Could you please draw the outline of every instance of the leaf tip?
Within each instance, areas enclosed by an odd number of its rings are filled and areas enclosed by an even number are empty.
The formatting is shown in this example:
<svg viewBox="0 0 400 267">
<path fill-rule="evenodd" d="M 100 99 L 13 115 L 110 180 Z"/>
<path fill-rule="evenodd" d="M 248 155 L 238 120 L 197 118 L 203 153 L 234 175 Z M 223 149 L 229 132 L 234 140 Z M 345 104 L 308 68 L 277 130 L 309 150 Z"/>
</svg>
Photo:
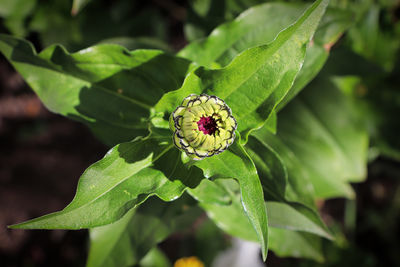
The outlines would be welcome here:
<svg viewBox="0 0 400 267">
<path fill-rule="evenodd" d="M 268 250 L 266 246 L 264 244 L 262 247 L 262 256 L 263 262 L 266 262 L 267 257 L 268 253 Z"/>
<path fill-rule="evenodd" d="M 16 224 L 8 225 L 7 228 L 10 229 L 14 229 L 12 230 L 19 229 L 27 229 L 22 225 L 25 223 L 18 223 L 20 224 Z"/>
<path fill-rule="evenodd" d="M 6 227 L 9 229 L 45 229 L 39 224 L 37 224 L 37 219 L 34 219 L 26 221 L 20 223 L 9 225 Z"/>
</svg>

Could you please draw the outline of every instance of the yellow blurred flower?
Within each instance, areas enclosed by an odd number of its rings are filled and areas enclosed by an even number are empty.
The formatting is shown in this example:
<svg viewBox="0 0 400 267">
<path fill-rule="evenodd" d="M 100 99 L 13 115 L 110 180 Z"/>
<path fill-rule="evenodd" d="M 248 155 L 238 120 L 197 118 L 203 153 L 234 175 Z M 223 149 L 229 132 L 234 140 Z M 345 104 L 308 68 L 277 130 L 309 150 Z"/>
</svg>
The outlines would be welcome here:
<svg viewBox="0 0 400 267">
<path fill-rule="evenodd" d="M 204 267 L 204 265 L 197 257 L 193 256 L 189 257 L 181 258 L 175 262 L 174 267 Z"/>
</svg>

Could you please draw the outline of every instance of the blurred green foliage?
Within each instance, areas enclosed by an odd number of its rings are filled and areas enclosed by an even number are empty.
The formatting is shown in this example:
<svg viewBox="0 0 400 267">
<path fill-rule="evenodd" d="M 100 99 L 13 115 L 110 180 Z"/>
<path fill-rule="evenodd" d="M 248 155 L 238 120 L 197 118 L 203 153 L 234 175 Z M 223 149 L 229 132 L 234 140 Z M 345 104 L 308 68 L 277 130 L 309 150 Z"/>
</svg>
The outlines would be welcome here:
<svg viewBox="0 0 400 267">
<path fill-rule="evenodd" d="M 143 48 L 152 48 L 169 49 L 166 43 L 168 37 L 167 32 L 167 23 L 166 18 L 162 16 L 160 10 L 147 5 L 141 4 L 137 1 L 124 0 L 115 2 L 103 1 L 94 1 L 86 8 L 86 12 L 78 13 L 74 17 L 71 13 L 71 1 L 21 0 L 16 1 L 2 0 L 0 4 L 0 15 L 3 19 L 7 32 L 19 37 L 31 37 L 36 36 L 40 40 L 36 44 L 43 48 L 56 43 L 61 44 L 71 51 L 76 51 L 101 42 L 120 43 L 130 49 Z"/>
</svg>

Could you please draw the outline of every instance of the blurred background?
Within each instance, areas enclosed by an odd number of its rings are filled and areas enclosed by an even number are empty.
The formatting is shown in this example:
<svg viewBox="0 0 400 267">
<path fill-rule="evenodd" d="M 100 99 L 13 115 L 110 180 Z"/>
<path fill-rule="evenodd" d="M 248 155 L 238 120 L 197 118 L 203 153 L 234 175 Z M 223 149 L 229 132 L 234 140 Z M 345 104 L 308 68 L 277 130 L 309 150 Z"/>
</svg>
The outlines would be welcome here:
<svg viewBox="0 0 400 267">
<path fill-rule="evenodd" d="M 92 163 L 100 159 L 108 148 L 98 141 L 85 126 L 49 112 L 10 64 L 0 54 L 0 265 L 5 267 L 24 266 L 84 266 L 88 252 L 88 231 L 38 231 L 9 230 L 6 226 L 62 209 L 70 202 L 74 195 L 79 176 Z M 369 154 L 368 176 L 365 182 L 353 185 L 357 196 L 355 200 L 334 199 L 318 202 L 323 219 L 338 235 L 336 242 L 324 241 L 323 248 L 326 260 L 323 264 L 309 260 L 290 258 L 280 258 L 270 252 L 267 262 L 267 266 L 400 266 L 400 166 L 399 162 L 400 132 L 400 59 L 398 51 L 400 44 L 400 1 L 362 1 L 365 11 L 357 20 L 361 24 L 354 31 L 344 35 L 331 51 L 350 51 L 385 73 L 380 80 L 371 82 L 380 89 L 364 97 L 368 107 L 378 111 L 378 126 L 372 129 L 372 148 Z M 212 1 L 208 0 L 151 0 L 147 1 L 115 0 L 78 1 L 82 10 L 72 5 L 72 1 L 28 0 L 0 0 L 0 32 L 25 38 L 32 42 L 38 51 L 54 43 L 62 43 L 71 53 L 100 42 L 117 43 L 130 49 L 145 48 L 157 48 L 173 53 L 184 47 L 188 42 L 208 35 L 217 26 L 234 18 L 244 10 L 256 4 L 266 2 L 259 0 Z M 206 263 L 212 262 L 219 252 L 230 248 L 235 243 L 204 216 L 190 229 L 173 235 L 159 246 L 173 262 L 181 256 L 196 255 Z M 376 45 L 371 49 L 369 37 L 373 28 L 377 32 Z M 348 1 L 332 1 L 338 6 Z"/>
</svg>

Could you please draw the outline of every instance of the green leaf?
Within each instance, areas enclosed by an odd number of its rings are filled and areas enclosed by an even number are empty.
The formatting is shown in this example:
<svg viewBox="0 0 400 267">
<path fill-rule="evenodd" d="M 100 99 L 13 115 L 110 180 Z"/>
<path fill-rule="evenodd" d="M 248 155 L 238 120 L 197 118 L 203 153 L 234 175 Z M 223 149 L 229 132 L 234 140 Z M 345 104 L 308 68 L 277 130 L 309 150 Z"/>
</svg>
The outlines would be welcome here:
<svg viewBox="0 0 400 267">
<path fill-rule="evenodd" d="M 98 45 L 69 55 L 63 47 L 57 45 L 51 46 L 37 55 L 31 43 L 6 35 L 0 35 L 0 50 L 37 94 L 50 111 L 84 122 L 106 143 L 111 145 L 132 140 L 136 136 L 147 134 L 147 119 L 150 115 L 150 109 L 164 93 L 179 88 L 186 74 L 189 62 L 164 53 L 157 50 L 138 50 L 131 52 L 122 47 L 115 45 Z"/>
<path fill-rule="evenodd" d="M 201 199 L 198 204 L 206 211 L 208 216 L 222 229 L 233 236 L 252 241 L 257 241 L 257 237 L 255 231 L 249 227 L 250 223 L 248 219 L 241 203 L 238 184 L 231 180 L 218 180 L 214 182 L 216 186 L 220 187 L 222 191 L 217 194 L 224 194 L 219 196 L 221 198 L 229 196 L 232 202 L 228 203 L 212 202 L 211 199 L 216 199 L 216 196 L 205 200 Z M 293 203 L 288 203 L 272 201 L 267 201 L 265 204 L 268 215 L 268 223 L 269 227 L 279 228 L 296 231 L 301 231 L 310 233 L 330 239 L 333 238 L 326 227 L 320 222 L 315 220 L 304 207 L 299 204 Z M 201 184 L 205 189 L 212 186 L 210 182 L 203 180 Z M 188 192 L 196 199 L 196 190 L 190 189 Z"/>
<path fill-rule="evenodd" d="M 308 165 L 312 165 L 310 161 L 306 166 L 305 161 L 302 157 L 303 151 L 298 151 L 294 152 L 293 148 L 291 147 L 282 140 L 279 135 L 275 136 L 268 132 L 266 129 L 262 128 L 254 134 L 258 138 L 264 142 L 269 144 L 279 155 L 288 169 L 289 174 L 294 182 L 301 185 L 301 186 L 297 188 L 301 188 L 306 184 L 305 188 L 312 194 L 308 195 L 304 195 L 308 198 L 311 196 L 322 197 L 319 192 L 322 188 L 314 188 L 316 185 L 312 179 L 316 180 L 320 179 L 319 175 L 314 173 L 313 172 Z M 323 188 L 332 191 L 329 195 L 346 196 L 350 198 L 354 197 L 354 193 L 351 187 L 347 184 L 335 179 L 326 180 L 326 183 Z M 325 154 L 317 148 L 312 148 L 310 145 L 310 149 L 314 149 L 321 154 L 318 158 L 318 160 L 323 161 L 328 165 L 330 161 L 325 161 L 321 156 Z M 323 176 L 329 176 L 328 173 Z M 311 161 L 315 163 L 315 160 Z M 297 193 L 295 196 L 299 196 Z M 322 195 L 326 196 L 328 195 L 324 194 Z M 306 202 L 310 201 L 305 200 Z"/>
<path fill-rule="evenodd" d="M 306 211 L 298 204 L 293 204 L 293 203 L 289 205 L 285 203 L 279 202 L 268 201 L 266 204 L 267 210 L 269 217 L 269 226 L 272 227 L 290 230 L 295 231 L 299 231 L 311 233 L 325 238 L 332 239 L 332 237 L 327 228 L 320 222 L 314 222 L 310 217 Z"/>
<path fill-rule="evenodd" d="M 94 228 L 90 230 L 90 239 L 91 245 L 87 264 L 86 267 L 117 267 L 132 266 L 142 260 L 150 260 L 146 254 L 151 253 L 151 249 L 171 234 L 171 233 L 182 230 L 186 227 L 190 226 L 196 220 L 200 214 L 199 208 L 189 207 L 186 200 L 182 198 L 171 203 L 164 203 L 157 199 L 150 199 L 136 210 L 132 209 L 120 220 L 112 224 Z"/>
<path fill-rule="evenodd" d="M 114 223 L 90 229 L 90 249 L 88 259 L 86 266 L 89 267 L 94 267 L 106 265 L 107 266 L 126 266 L 130 263 L 135 261 L 134 254 L 130 244 L 130 236 L 127 228 L 136 229 L 130 226 L 130 223 L 135 214 L 136 209 L 131 209 L 119 220 Z"/>
<path fill-rule="evenodd" d="M 265 194 L 267 200 L 284 201 L 300 203 L 312 209 L 316 210 L 315 203 L 315 193 L 311 182 L 307 174 L 303 169 L 302 165 L 276 136 L 271 133 L 267 127 L 263 127 L 250 136 L 249 141 L 245 147 L 255 163 L 262 182 Z"/>
<path fill-rule="evenodd" d="M 11 1 L 5 0 L 0 0 L 0 15 L 4 20 L 4 26 L 14 35 L 22 37 L 26 35 L 27 33 L 26 25 L 26 21 L 33 11 L 37 4 L 37 0 L 15 0 Z"/>
<path fill-rule="evenodd" d="M 332 156 L 329 160 L 332 169 L 326 169 L 328 166 L 324 163 L 324 171 L 342 177 L 347 181 L 355 182 L 364 180 L 366 173 L 366 154 L 368 146 L 368 138 L 365 127 L 353 111 L 351 104 L 348 100 L 337 88 L 330 80 L 322 80 L 321 82 L 317 81 L 300 97 L 298 102 L 282 114 L 288 113 L 293 119 L 294 111 L 298 114 L 304 110 L 311 118 L 305 115 L 303 121 L 307 120 L 307 124 L 302 123 L 303 129 L 299 130 L 297 137 L 301 134 L 305 134 L 307 125 L 315 136 L 308 134 L 310 141 L 315 141 L 321 145 L 312 146 L 309 141 L 307 146 L 323 149 L 323 144 L 320 143 L 323 140 Z M 293 130 L 296 126 L 295 125 L 289 126 L 286 119 L 282 124 L 282 139 L 287 138 L 289 144 L 290 135 L 286 134 L 290 127 L 293 134 L 296 135 Z M 304 145 L 300 143 L 299 147 Z M 312 139 L 313 137 L 319 140 Z"/>
<path fill-rule="evenodd" d="M 168 45 L 168 44 L 158 39 L 150 37 L 115 37 L 113 38 L 109 38 L 101 41 L 99 44 L 115 44 L 120 45 L 128 49 L 128 50 L 143 49 L 159 49 L 168 52 L 172 52 L 171 48 Z"/>
<path fill-rule="evenodd" d="M 360 16 L 359 20 L 354 27 L 350 29 L 347 36 L 350 47 L 357 53 L 374 62 L 378 63 L 387 71 L 391 71 L 395 65 L 396 56 L 400 48 L 400 36 L 399 31 L 395 29 L 400 27 L 400 22 L 392 22 L 387 26 L 381 26 L 385 18 L 383 16 L 385 13 L 377 3 L 364 1 L 366 2 L 354 3 L 351 7 L 356 10 L 357 10 Z M 359 11 L 361 8 L 362 12 Z"/>
<path fill-rule="evenodd" d="M 292 88 L 291 89 L 276 109 L 280 110 L 302 90 L 319 72 L 323 67 L 329 56 L 331 48 L 345 31 L 353 24 L 353 13 L 347 10 L 335 8 L 328 8 L 324 16 L 321 21 L 315 34 L 313 42 L 309 44 L 303 66 L 296 78 Z"/>
<path fill-rule="evenodd" d="M 161 250 L 156 247 L 149 251 L 149 252 L 142 260 L 140 263 L 140 266 L 143 267 L 170 267 L 172 266 L 168 258 Z"/>
<path fill-rule="evenodd" d="M 185 37 L 190 41 L 205 37 L 207 35 L 217 26 L 222 23 L 230 20 L 246 9 L 261 3 L 265 2 L 265 0 L 249 0 L 245 1 L 239 0 L 223 0 L 219 1 L 207 0 L 190 0 L 187 12 L 187 19 L 184 26 Z"/>
<path fill-rule="evenodd" d="M 205 179 L 201 181 L 201 183 L 195 188 L 191 189 L 190 188 L 188 192 L 199 202 L 202 203 L 210 203 L 217 204 L 226 205 L 231 203 L 231 198 L 226 192 L 216 181 L 212 181 L 207 179 Z"/>
<path fill-rule="evenodd" d="M 354 13 L 348 10 L 334 7 L 329 7 L 321 21 L 314 37 L 314 44 L 319 46 L 323 46 L 325 50 L 329 52 L 332 46 L 341 36 L 354 22 Z"/>
<path fill-rule="evenodd" d="M 28 229 L 78 229 L 95 227 L 111 223 L 121 218 L 127 211 L 143 202 L 150 196 L 155 195 L 165 201 L 171 201 L 181 196 L 188 186 L 193 187 L 197 185 L 202 177 L 199 170 L 195 168 L 187 169 L 180 160 L 180 152 L 173 148 L 169 132 L 165 136 L 154 134 L 145 138 L 138 138 L 131 142 L 120 144 L 111 149 L 103 159 L 90 166 L 83 174 L 80 179 L 75 197 L 69 205 L 61 211 L 50 214 L 16 225 L 11 226 L 11 228 Z"/>
<path fill-rule="evenodd" d="M 204 179 L 200 185 L 206 190 L 210 188 L 209 198 L 201 198 L 197 195 L 198 191 L 196 189 L 192 190 L 187 190 L 189 194 L 199 201 L 199 205 L 206 211 L 209 218 L 224 231 L 229 234 L 243 239 L 258 242 L 258 237 L 247 216 L 240 201 L 240 196 L 239 192 L 234 192 L 239 190 L 238 185 L 235 181 L 231 179 L 217 180 L 213 182 L 207 182 L 208 180 Z M 214 199 L 221 199 L 229 197 L 230 203 L 223 203 L 216 201 L 211 201 Z M 218 192 L 211 187 L 216 186 L 220 188 L 220 192 L 214 196 L 211 196 L 211 194 Z"/>
<path fill-rule="evenodd" d="M 274 40 L 278 33 L 296 21 L 306 9 L 307 5 L 303 5 L 287 3 L 266 3 L 250 8 L 244 12 L 234 20 L 223 24 L 214 29 L 210 35 L 206 38 L 192 42 L 180 51 L 178 55 L 189 59 L 203 66 L 212 67 L 214 62 L 216 62 L 224 67 L 230 63 L 238 54 L 249 48 L 266 44 Z"/>
<path fill-rule="evenodd" d="M 321 78 L 313 83 L 299 96 L 280 112 L 277 137 L 270 134 L 265 128 L 253 133 L 257 139 L 271 146 L 280 156 L 288 170 L 289 176 L 294 176 L 293 180 L 298 180 L 298 184 L 304 181 L 311 181 L 317 197 L 321 198 L 338 197 L 342 196 L 350 198 L 354 197 L 354 193 L 348 182 L 357 182 L 365 179 L 368 142 L 367 132 L 360 119 L 356 116 L 348 99 L 327 79 Z"/>
<path fill-rule="evenodd" d="M 321 238 L 311 234 L 302 232 L 294 231 L 287 230 L 278 228 L 271 228 L 270 233 L 270 249 L 279 257 L 309 258 L 321 263 L 324 261 Z"/>
<path fill-rule="evenodd" d="M 265 259 L 267 255 L 267 245 L 268 239 L 267 235 L 268 231 L 268 224 L 266 210 L 264 205 L 264 201 L 262 187 L 254 165 L 242 146 L 240 145 L 238 140 L 226 151 L 218 155 L 196 162 L 195 165 L 201 169 L 202 169 L 205 177 L 210 179 L 225 178 L 234 178 L 239 182 L 241 202 L 248 218 L 258 237 L 262 250 L 263 258 Z"/>
<path fill-rule="evenodd" d="M 252 130 L 261 127 L 268 118 L 275 107 L 290 89 L 296 76 L 300 69 L 304 59 L 307 44 L 314 33 L 327 5 L 328 0 L 319 0 L 314 3 L 297 21 L 278 35 L 274 41 L 267 45 L 258 46 L 247 50 L 239 55 L 227 66 L 221 69 L 210 70 L 202 67 L 188 74 L 182 87 L 178 90 L 165 94 L 155 107 L 156 111 L 163 112 L 172 112 L 179 105 L 183 98 L 192 93 L 204 93 L 217 96 L 224 100 L 232 110 L 234 115 L 238 122 L 238 129 L 246 142 L 248 133 Z"/>
<path fill-rule="evenodd" d="M 310 258 L 319 261 L 323 261 L 323 256 L 321 250 L 321 239 L 317 235 L 327 238 L 331 238 L 330 234 L 322 227 L 311 220 L 306 216 L 288 204 L 276 202 L 266 202 L 266 206 L 268 214 L 269 233 L 274 233 L 268 237 L 269 249 L 273 251 L 278 255 L 283 257 L 285 256 Z M 215 181 L 216 184 L 226 191 L 225 194 L 232 197 L 232 204 L 221 204 L 217 202 L 206 201 L 204 202 L 200 201 L 199 205 L 206 211 L 208 216 L 222 229 L 226 232 L 234 236 L 251 241 L 257 241 L 257 236 L 249 221 L 241 204 L 238 192 L 238 184 L 233 180 L 224 179 Z M 188 192 L 195 195 L 195 190 L 189 190 Z M 206 182 L 206 180 L 202 180 L 202 184 Z M 205 183 L 209 185 L 212 183 Z"/>
<path fill-rule="evenodd" d="M 275 152 L 269 144 L 277 138 L 265 126 L 261 129 L 253 133 L 257 137 L 250 136 L 246 145 L 246 149 L 253 160 L 255 164 L 263 187 L 265 200 L 270 201 L 278 201 L 286 204 L 300 214 L 318 226 L 325 233 L 324 237 L 331 238 L 329 231 L 319 216 L 315 203 L 315 195 L 312 184 L 308 177 L 304 172 L 300 163 L 289 154 L 283 154 L 287 150 L 281 148 L 281 145 L 275 141 L 275 145 L 280 152 L 282 157 Z M 265 143 L 266 139 L 270 143 Z"/>
<path fill-rule="evenodd" d="M 277 122 L 277 114 L 274 110 L 266 121 L 264 126 L 272 133 L 276 134 Z"/>
<path fill-rule="evenodd" d="M 329 51 L 322 46 L 314 43 L 314 44 L 308 46 L 306 56 L 302 67 L 297 77 L 296 78 L 292 87 L 279 104 L 276 111 L 279 111 L 299 93 L 319 72 L 327 60 L 329 55 Z"/>
<path fill-rule="evenodd" d="M 296 18 L 300 16 L 306 6 L 305 4 L 293 3 L 265 3 L 265 4 L 253 7 L 245 11 L 237 18 L 233 21 L 224 24 L 215 29 L 206 39 L 199 40 L 191 43 L 177 54 L 194 61 L 201 65 L 209 67 L 213 67 L 216 61 L 221 66 L 226 66 L 235 56 L 249 48 L 269 43 L 274 39 L 276 35 L 286 27 L 294 22 Z M 292 88 L 284 98 L 277 108 L 280 109 L 296 95 L 308 83 L 312 80 L 321 69 L 328 57 L 330 48 L 337 40 L 344 31 L 350 26 L 353 21 L 353 15 L 350 11 L 334 8 L 328 8 L 318 27 L 313 42 L 307 47 L 307 51 L 303 66 L 297 76 Z"/>
<path fill-rule="evenodd" d="M 286 193 L 287 189 L 290 185 L 287 180 L 288 180 L 288 175 L 285 167 L 282 161 L 277 154 L 264 143 L 251 136 L 250 136 L 247 144 L 246 145 L 246 150 L 254 162 L 261 180 L 265 194 L 265 200 L 273 200 L 284 201 L 286 198 Z M 262 128 L 267 130 L 267 127 Z"/>
</svg>

